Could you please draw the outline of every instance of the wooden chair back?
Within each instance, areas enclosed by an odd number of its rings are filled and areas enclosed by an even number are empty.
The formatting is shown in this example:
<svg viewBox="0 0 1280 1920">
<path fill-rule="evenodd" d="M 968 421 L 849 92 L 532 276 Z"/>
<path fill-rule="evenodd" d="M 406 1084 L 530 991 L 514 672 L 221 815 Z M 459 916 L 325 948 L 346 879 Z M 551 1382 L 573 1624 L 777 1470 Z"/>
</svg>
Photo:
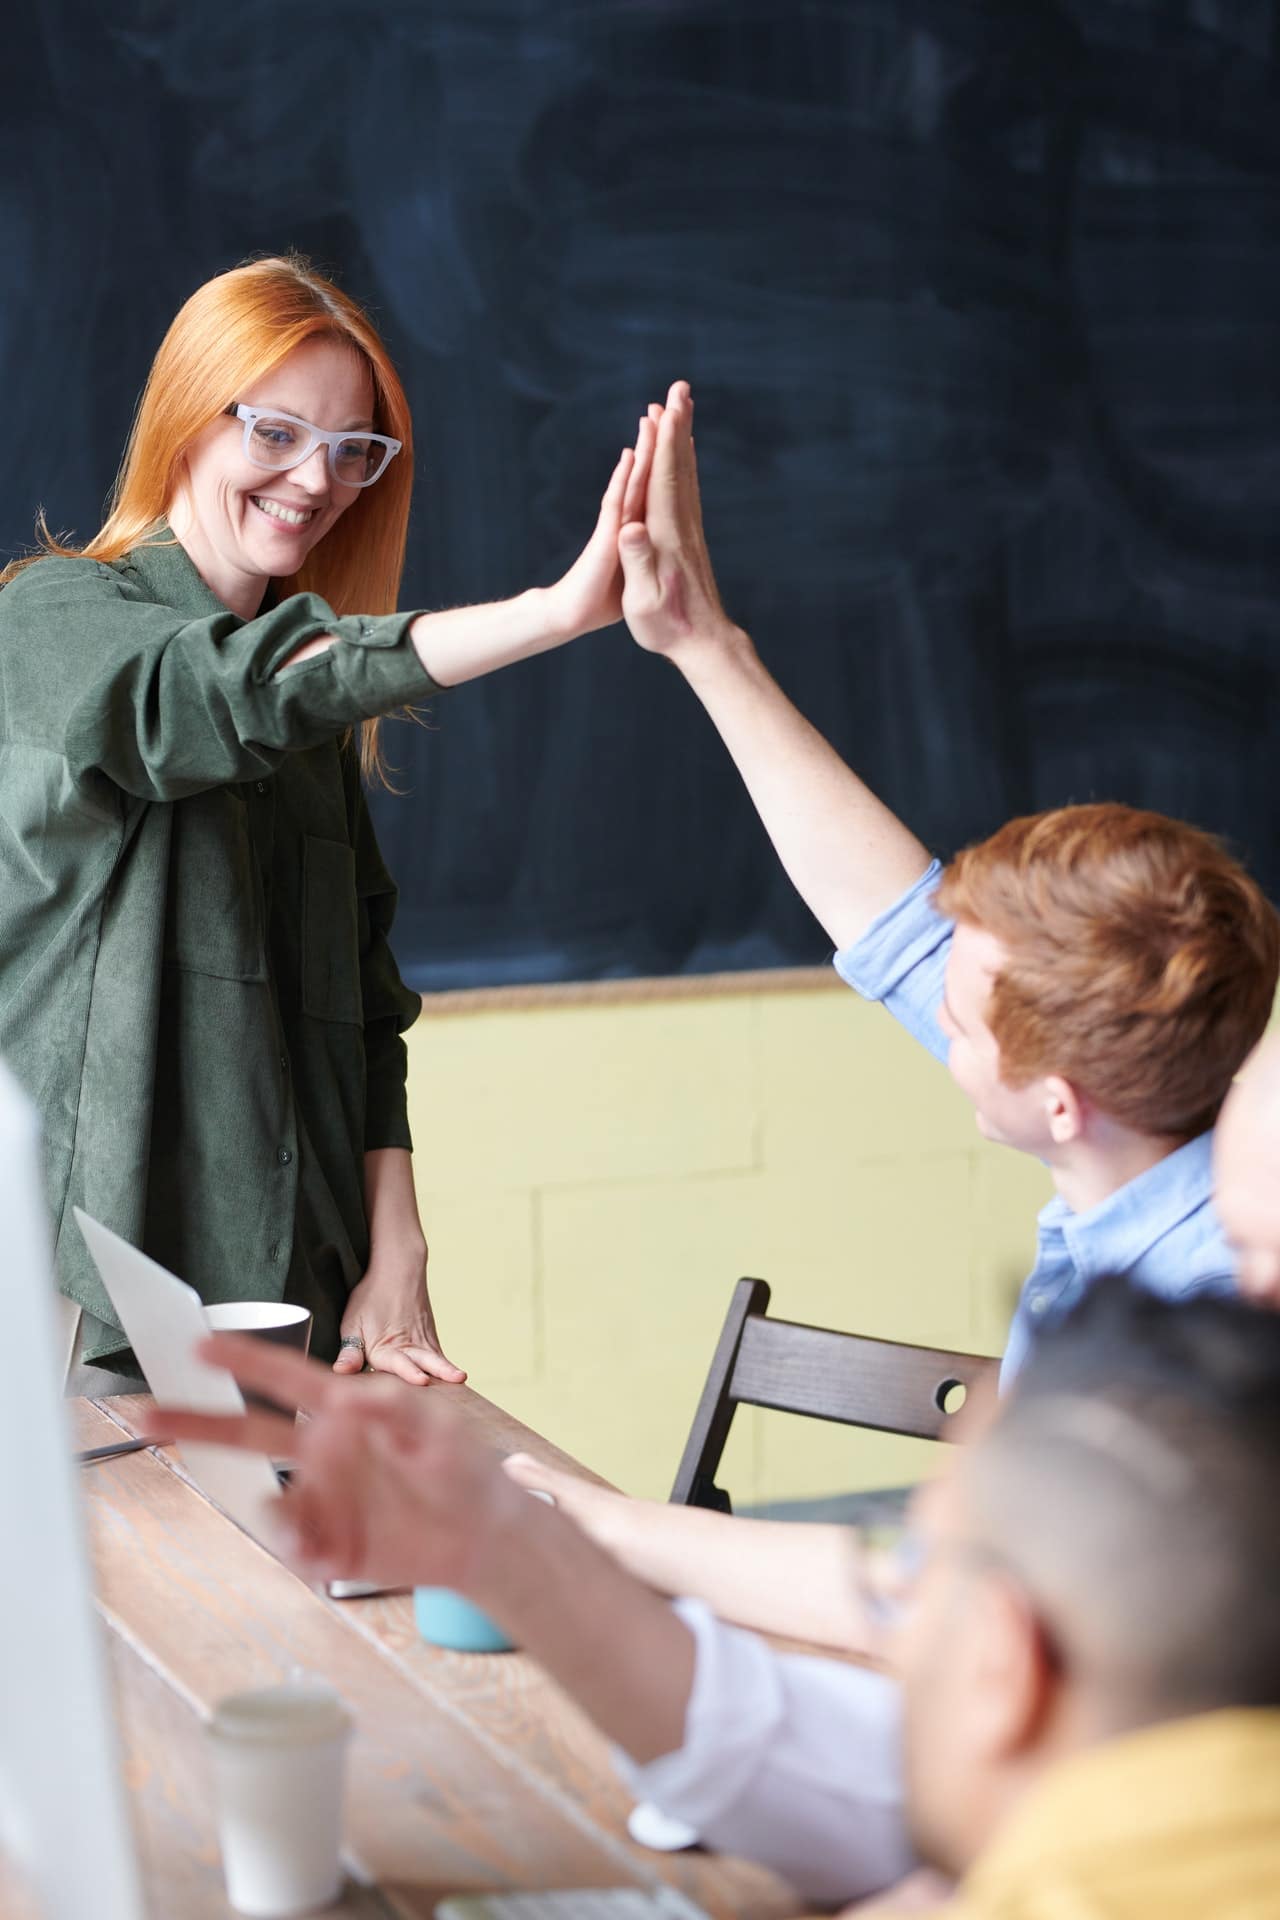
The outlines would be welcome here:
<svg viewBox="0 0 1280 1920">
<path fill-rule="evenodd" d="M 884 1340 L 767 1317 L 771 1288 L 761 1279 L 742 1278 L 736 1285 L 671 1493 L 670 1502 L 731 1510 L 730 1496 L 714 1483 L 737 1405 L 748 1404 L 924 1439 L 951 1440 L 950 1422 L 971 1389 L 993 1377 L 999 1362 L 987 1357 Z"/>
</svg>

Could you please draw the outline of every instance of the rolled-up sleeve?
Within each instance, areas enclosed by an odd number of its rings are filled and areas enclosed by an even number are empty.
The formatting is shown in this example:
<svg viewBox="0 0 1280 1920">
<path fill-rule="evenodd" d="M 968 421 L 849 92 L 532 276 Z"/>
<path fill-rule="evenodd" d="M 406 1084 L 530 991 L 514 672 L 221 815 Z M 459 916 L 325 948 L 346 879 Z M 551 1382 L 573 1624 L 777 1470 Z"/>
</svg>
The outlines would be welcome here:
<svg viewBox="0 0 1280 1920">
<path fill-rule="evenodd" d="M 780 1873 L 809 1899 L 838 1903 L 864 1897 L 903 1876 L 914 1864 L 903 1817 L 899 1689 L 883 1675 L 829 1660 L 777 1653 L 758 1637 L 720 1621 L 700 1601 L 680 1600 L 674 1606 L 697 1640 L 696 1669 L 681 1748 L 641 1767 L 615 1749 L 616 1762 L 635 1795 L 695 1829 L 707 1845 L 759 1861 Z"/>
<path fill-rule="evenodd" d="M 944 1063 L 950 1046 L 938 1023 L 937 1014 L 943 999 L 946 967 L 954 925 L 936 910 L 933 900 L 941 874 L 941 864 L 935 859 L 918 881 L 876 919 L 856 943 L 835 953 L 834 965 L 841 978 L 865 998 L 882 1003 L 900 1024 Z"/>
<path fill-rule="evenodd" d="M 5 647 L 4 678 L 25 716 L 29 739 L 64 755 L 74 778 L 103 775 L 126 793 L 148 801 L 174 801 L 215 786 L 258 778 L 274 770 L 285 752 L 311 746 L 359 721 L 438 693 L 407 636 L 414 615 L 339 616 L 314 593 L 293 594 L 249 622 L 223 608 L 194 618 L 147 598 L 144 589 L 116 570 L 85 559 L 49 559 L 31 567 L 5 590 L 5 627 L 20 643 Z M 328 634 L 338 643 L 295 667 L 281 671 L 300 646 Z"/>
</svg>

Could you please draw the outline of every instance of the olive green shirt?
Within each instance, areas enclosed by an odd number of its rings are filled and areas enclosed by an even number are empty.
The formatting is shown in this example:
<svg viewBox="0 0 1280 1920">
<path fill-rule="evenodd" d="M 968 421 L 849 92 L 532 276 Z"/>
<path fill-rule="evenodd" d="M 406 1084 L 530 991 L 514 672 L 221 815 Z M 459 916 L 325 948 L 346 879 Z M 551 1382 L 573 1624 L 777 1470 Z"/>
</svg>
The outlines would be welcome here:
<svg viewBox="0 0 1280 1920">
<path fill-rule="evenodd" d="M 87 1313 L 84 1357 L 129 1368 L 132 1358 L 70 1210 L 74 1202 L 190 1282 L 205 1301 L 295 1298 L 315 1311 L 314 1350 L 331 1356 L 343 1303 L 368 1261 L 362 1154 L 368 1149 L 409 1146 L 403 1033 L 421 1006 L 401 981 L 387 941 L 397 895 L 380 857 L 346 728 L 437 691 L 406 637 L 413 614 L 339 618 L 316 595 L 293 595 L 246 623 L 220 603 L 164 527 L 120 563 L 44 557 L 0 590 L 0 1053 L 41 1110 L 60 1288 Z M 303 642 L 328 633 L 340 643 L 283 674 L 277 670 Z"/>
</svg>

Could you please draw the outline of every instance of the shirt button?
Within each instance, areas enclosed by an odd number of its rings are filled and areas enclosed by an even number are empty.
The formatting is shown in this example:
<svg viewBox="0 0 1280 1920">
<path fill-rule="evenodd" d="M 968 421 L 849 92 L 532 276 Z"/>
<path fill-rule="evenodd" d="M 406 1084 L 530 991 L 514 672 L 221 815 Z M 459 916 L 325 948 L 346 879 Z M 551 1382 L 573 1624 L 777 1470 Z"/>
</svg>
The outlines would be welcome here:
<svg viewBox="0 0 1280 1920">
<path fill-rule="evenodd" d="M 274 1263 L 278 1262 L 280 1257 L 280 1243 L 277 1241 L 272 1243 L 269 1248 L 269 1260 Z"/>
<path fill-rule="evenodd" d="M 1048 1308 L 1050 1303 L 1046 1295 L 1036 1295 L 1030 1302 L 1030 1309 L 1033 1314 L 1038 1316 L 1043 1314 Z"/>
<path fill-rule="evenodd" d="M 287 1073 L 288 1069 L 288 1056 L 282 1052 L 279 1057 L 279 1063 L 282 1072 Z"/>
<path fill-rule="evenodd" d="M 266 793 L 267 789 L 267 783 L 260 780 L 256 782 L 256 792 L 261 795 Z"/>
<path fill-rule="evenodd" d="M 278 1161 L 281 1166 L 286 1166 L 291 1163 L 293 1156 L 292 1151 L 285 1147 L 279 1147 L 277 1155 Z"/>
</svg>

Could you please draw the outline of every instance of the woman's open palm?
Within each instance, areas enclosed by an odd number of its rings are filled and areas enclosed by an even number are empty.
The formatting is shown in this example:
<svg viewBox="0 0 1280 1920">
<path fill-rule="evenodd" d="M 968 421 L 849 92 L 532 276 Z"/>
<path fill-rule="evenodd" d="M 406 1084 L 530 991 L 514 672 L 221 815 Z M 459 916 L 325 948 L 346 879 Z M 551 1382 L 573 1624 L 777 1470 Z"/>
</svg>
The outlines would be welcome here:
<svg viewBox="0 0 1280 1920">
<path fill-rule="evenodd" d="M 618 547 L 620 530 L 627 519 L 642 518 L 656 435 L 654 422 L 647 416 L 640 421 L 636 446 L 622 452 L 603 496 L 595 529 L 577 560 L 547 592 L 554 608 L 554 626 L 568 636 L 581 635 L 615 623 L 622 618 L 623 578 Z"/>
</svg>

